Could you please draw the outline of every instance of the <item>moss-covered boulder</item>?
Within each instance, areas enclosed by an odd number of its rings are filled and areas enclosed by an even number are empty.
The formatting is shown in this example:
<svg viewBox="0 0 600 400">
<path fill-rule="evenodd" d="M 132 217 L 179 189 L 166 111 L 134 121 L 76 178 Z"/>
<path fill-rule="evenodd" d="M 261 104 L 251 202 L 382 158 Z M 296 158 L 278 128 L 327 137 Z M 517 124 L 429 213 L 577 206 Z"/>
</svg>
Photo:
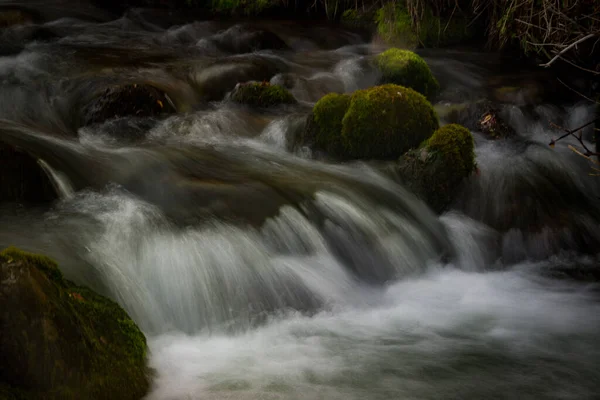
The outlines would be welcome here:
<svg viewBox="0 0 600 400">
<path fill-rule="evenodd" d="M 354 92 L 352 95 L 329 94 L 317 102 L 308 120 L 305 134 L 297 141 L 302 145 L 314 146 L 316 150 L 324 151 L 334 158 L 344 159 L 395 159 L 408 150 L 417 146 L 431 135 L 438 127 L 438 121 L 434 109 L 424 96 L 409 88 L 388 84 Z"/>
<path fill-rule="evenodd" d="M 319 100 L 315 105 L 311 114 L 308 119 L 306 128 L 304 132 L 304 137 L 300 140 L 305 144 L 312 146 L 329 154 L 336 156 L 340 156 L 344 154 L 344 146 L 342 140 L 343 119 L 350 105 L 351 96 L 346 94 L 330 93 Z"/>
<path fill-rule="evenodd" d="M 84 125 L 90 125 L 103 122 L 111 119 L 130 116 L 141 117 L 153 117 L 172 113 L 176 111 L 173 106 L 166 93 L 155 87 L 147 84 L 126 84 L 124 85 L 117 85 L 106 89 L 95 97 L 90 103 L 86 105 L 83 111 L 83 115 Z"/>
<path fill-rule="evenodd" d="M 352 96 L 350 104 L 342 122 L 342 137 L 345 154 L 351 158 L 373 158 L 380 159 L 395 158 L 427 139 L 438 127 L 438 121 L 437 116 L 433 108 L 426 98 L 412 89 L 392 84 L 389 84 L 355 92 Z"/>
<path fill-rule="evenodd" d="M 411 51 L 396 48 L 392 48 L 378 55 L 375 59 L 375 63 L 381 74 L 381 84 L 390 83 L 411 88 L 429 98 L 435 97 L 440 88 L 439 83 L 433 75 L 426 62 L 418 55 Z"/>
<path fill-rule="evenodd" d="M 0 143 L 0 158 L 1 162 L 0 173 L 0 203 L 14 203 L 37 204 L 51 202 L 58 198 L 55 190 L 48 176 L 43 170 L 36 160 L 26 152 L 18 148 L 6 144 Z"/>
<path fill-rule="evenodd" d="M 451 203 L 462 181 L 472 173 L 475 169 L 474 141 L 470 131 L 461 125 L 451 124 L 436 130 L 434 134 L 417 149 L 406 153 L 399 161 L 396 172 L 404 184 L 423 199 L 433 209 L 437 212 L 441 212 Z"/>
<path fill-rule="evenodd" d="M 148 381 L 146 363 L 146 339 L 124 310 L 115 303 L 86 288 L 77 286 L 64 279 L 56 263 L 45 257 L 23 252 L 13 247 L 0 252 L 0 360 L 0 394 L 7 398 L 26 399 L 48 399 L 52 400 L 99 399 L 136 400 L 142 398 L 148 390 Z"/>
<path fill-rule="evenodd" d="M 295 104 L 296 100 L 290 92 L 282 86 L 278 85 L 273 85 L 267 82 L 247 82 L 249 83 L 238 84 L 234 90 L 231 97 L 232 101 L 253 107 L 264 108 L 287 104 Z"/>
</svg>

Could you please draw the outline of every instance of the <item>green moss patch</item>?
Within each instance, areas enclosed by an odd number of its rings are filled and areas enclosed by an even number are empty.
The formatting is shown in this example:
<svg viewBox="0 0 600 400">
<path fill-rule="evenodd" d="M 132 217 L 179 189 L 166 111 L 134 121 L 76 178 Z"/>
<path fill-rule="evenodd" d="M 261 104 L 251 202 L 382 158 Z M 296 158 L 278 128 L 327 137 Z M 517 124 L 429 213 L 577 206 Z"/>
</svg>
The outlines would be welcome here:
<svg viewBox="0 0 600 400">
<path fill-rule="evenodd" d="M 266 108 L 286 104 L 295 104 L 296 101 L 293 95 L 286 89 L 282 86 L 278 85 L 272 85 L 267 82 L 258 83 L 256 82 L 249 82 L 251 83 L 240 84 L 235 90 L 232 95 L 232 100 L 235 102 L 253 107 L 262 108 Z"/>
</svg>

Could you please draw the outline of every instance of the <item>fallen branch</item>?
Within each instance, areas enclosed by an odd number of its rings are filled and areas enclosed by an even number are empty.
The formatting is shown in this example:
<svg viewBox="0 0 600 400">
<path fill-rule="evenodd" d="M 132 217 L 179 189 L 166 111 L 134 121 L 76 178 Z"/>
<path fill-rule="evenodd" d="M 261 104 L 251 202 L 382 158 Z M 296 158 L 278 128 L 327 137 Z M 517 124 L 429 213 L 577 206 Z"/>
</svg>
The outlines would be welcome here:
<svg viewBox="0 0 600 400">
<path fill-rule="evenodd" d="M 547 63 L 539 65 L 546 68 L 550 66 L 564 54 L 574 47 L 581 43 L 598 35 L 598 33 L 591 33 L 584 37 L 577 40 L 569 45 L 563 49 L 554 57 Z"/>
<path fill-rule="evenodd" d="M 551 124 L 555 127 L 564 130 L 566 133 L 557 139 L 553 139 L 549 144 L 553 148 L 557 142 L 569 136 L 575 137 L 579 142 L 585 151 L 585 153 L 578 153 L 587 158 L 594 156 L 599 157 L 600 153 L 592 151 L 586 146 L 583 140 L 581 133 L 579 136 L 575 135 L 576 132 L 580 132 L 585 128 L 591 125 L 597 123 L 595 122 L 600 121 L 600 116 L 591 121 L 577 128 L 572 130 L 568 130 L 564 128 L 558 126 L 555 124 Z M 569 146 L 570 149 L 573 146 Z"/>
</svg>

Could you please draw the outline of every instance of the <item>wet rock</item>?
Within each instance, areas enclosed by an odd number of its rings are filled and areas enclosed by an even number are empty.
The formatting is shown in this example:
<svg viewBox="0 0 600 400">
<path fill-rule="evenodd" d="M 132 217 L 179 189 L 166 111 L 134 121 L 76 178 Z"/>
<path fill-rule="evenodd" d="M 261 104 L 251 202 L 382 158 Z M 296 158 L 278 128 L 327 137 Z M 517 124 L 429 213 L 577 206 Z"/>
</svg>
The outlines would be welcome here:
<svg viewBox="0 0 600 400">
<path fill-rule="evenodd" d="M 469 130 L 457 124 L 451 124 L 438 129 L 420 148 L 406 153 L 394 168 L 397 175 L 408 188 L 422 198 L 434 211 L 441 213 L 452 201 L 462 181 L 472 173 L 475 169 L 474 140 Z"/>
<path fill-rule="evenodd" d="M 149 384 L 146 371 L 146 339 L 124 310 L 115 303 L 86 288 L 77 286 L 64 279 L 57 265 L 49 258 L 23 252 L 13 247 L 0 252 L 0 347 L 0 395 L 3 391 L 19 399 L 47 399 L 54 400 L 97 399 L 138 400 L 146 394 Z"/>
<path fill-rule="evenodd" d="M 236 54 L 245 53 L 249 53 L 262 50 L 283 50 L 288 49 L 287 44 L 277 35 L 271 31 L 255 29 L 241 25 L 236 25 L 223 32 L 214 36 L 210 40 L 222 51 Z"/>
<path fill-rule="evenodd" d="M 17 148 L 0 143 L 0 203 L 9 202 L 25 203 L 30 204 L 50 202 L 57 199 L 57 195 L 51 182 L 47 175 L 40 166 L 35 158 Z"/>
<path fill-rule="evenodd" d="M 501 107 L 488 100 L 482 100 L 474 103 L 464 104 L 456 104 L 436 106 L 436 110 L 442 119 L 449 123 L 454 123 L 462 125 L 473 131 L 479 131 L 491 139 L 497 139 L 511 137 L 516 135 L 515 130 L 505 121 L 501 115 Z"/>
<path fill-rule="evenodd" d="M 272 85 L 267 82 L 257 83 L 259 82 L 247 82 L 249 83 L 238 84 L 232 94 L 231 99 L 235 102 L 253 107 L 264 108 L 287 104 L 295 104 L 296 102 L 294 97 L 288 90 L 281 86 L 277 85 Z"/>
<path fill-rule="evenodd" d="M 83 111 L 84 126 L 103 122 L 107 120 L 126 116 L 145 117 L 152 117 L 172 113 L 176 111 L 165 93 L 154 87 L 146 84 L 129 84 L 125 85 L 120 85 L 108 88 L 88 104 Z"/>
<path fill-rule="evenodd" d="M 199 67 L 197 71 L 192 73 L 191 80 L 197 88 L 201 98 L 206 101 L 220 101 L 240 83 L 251 81 L 268 81 L 274 76 L 279 73 L 286 72 L 288 68 L 284 63 L 258 56 L 243 56 L 226 58 L 207 66 Z"/>
<path fill-rule="evenodd" d="M 307 132 L 300 138 L 297 145 L 301 146 L 314 144 L 316 150 L 322 150 L 335 157 L 343 159 L 384 159 L 397 158 L 409 149 L 416 147 L 423 141 L 430 137 L 438 126 L 437 116 L 431 105 L 424 96 L 409 88 L 390 84 L 357 91 L 350 95 L 330 94 L 321 99 L 315 106 L 307 124 Z"/>
</svg>

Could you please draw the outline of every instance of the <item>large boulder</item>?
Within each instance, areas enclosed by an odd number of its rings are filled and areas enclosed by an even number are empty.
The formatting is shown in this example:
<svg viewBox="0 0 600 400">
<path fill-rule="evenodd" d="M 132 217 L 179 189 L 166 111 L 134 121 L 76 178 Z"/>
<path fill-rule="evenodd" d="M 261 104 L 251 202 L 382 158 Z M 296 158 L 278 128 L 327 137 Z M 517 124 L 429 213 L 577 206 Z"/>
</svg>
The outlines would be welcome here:
<svg viewBox="0 0 600 400">
<path fill-rule="evenodd" d="M 77 286 L 64 279 L 55 262 L 45 257 L 27 253 L 13 247 L 0 252 L 0 359 L 0 398 L 61 400 L 94 399 L 138 400 L 144 396 L 149 386 L 146 364 L 146 342 L 145 337 L 123 309 L 113 302 L 84 287 Z"/>
<path fill-rule="evenodd" d="M 430 136 L 438 127 L 437 116 L 431 105 L 424 96 L 409 88 L 390 84 L 354 92 L 351 96 L 331 94 L 317 102 L 308 120 L 306 132 L 299 140 L 301 144 L 312 145 L 318 150 L 322 150 L 335 157 L 343 159 L 395 159 L 410 149 L 416 147 Z"/>
<path fill-rule="evenodd" d="M 92 100 L 85 108 L 83 112 L 84 125 L 90 125 L 103 122 L 111 119 L 128 116 L 145 117 L 158 116 L 162 114 L 168 114 L 175 111 L 166 93 L 148 84 L 127 84 L 123 85 L 117 85 L 106 89 Z"/>
<path fill-rule="evenodd" d="M 56 192 L 50 180 L 35 158 L 31 157 L 28 153 L 15 147 L 0 143 L 0 158 L 2 166 L 0 169 L 0 203 L 20 203 L 35 204 L 51 202 L 57 198 Z"/>
<path fill-rule="evenodd" d="M 433 75 L 427 63 L 417 54 L 411 51 L 395 48 L 391 48 L 375 57 L 375 64 L 381 74 L 381 84 L 390 83 L 411 88 L 429 98 L 431 98 L 436 95 L 440 88 L 439 83 Z"/>
<path fill-rule="evenodd" d="M 462 181 L 475 170 L 474 140 L 469 130 L 462 126 L 455 124 L 450 124 L 436 130 L 434 134 L 417 149 L 406 153 L 399 161 L 396 167 L 396 173 L 405 185 L 419 196 L 436 212 L 442 212 L 452 201 Z"/>
<path fill-rule="evenodd" d="M 253 107 L 264 108 L 287 104 L 295 104 L 296 100 L 292 94 L 285 88 L 279 85 L 273 85 L 268 82 L 248 82 L 246 83 L 238 84 L 234 90 L 231 96 L 232 101 Z"/>
</svg>

